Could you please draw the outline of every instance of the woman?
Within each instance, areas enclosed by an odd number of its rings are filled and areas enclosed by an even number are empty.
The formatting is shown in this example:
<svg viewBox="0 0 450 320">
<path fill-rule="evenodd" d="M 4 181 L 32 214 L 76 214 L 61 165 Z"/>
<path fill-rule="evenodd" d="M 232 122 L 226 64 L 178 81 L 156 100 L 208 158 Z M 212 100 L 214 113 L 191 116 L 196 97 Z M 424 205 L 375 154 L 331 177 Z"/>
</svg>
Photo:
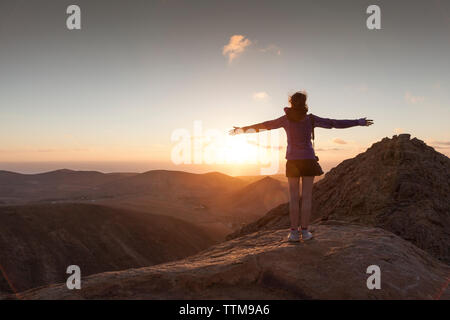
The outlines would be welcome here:
<svg viewBox="0 0 450 320">
<path fill-rule="evenodd" d="M 373 124 L 373 120 L 366 120 L 366 118 L 362 118 L 355 120 L 337 120 L 325 118 L 321 118 L 312 114 L 307 114 L 308 108 L 306 103 L 307 97 L 306 93 L 301 92 L 297 92 L 289 98 L 290 108 L 284 108 L 285 114 L 279 118 L 261 123 L 245 127 L 235 127 L 230 132 L 232 135 L 246 132 L 247 130 L 256 131 L 277 129 L 283 127 L 287 133 L 286 171 L 289 187 L 289 204 L 291 228 L 287 241 L 300 241 L 300 233 L 303 241 L 312 239 L 312 234 L 308 229 L 312 203 L 312 193 L 314 178 L 323 174 L 311 142 L 311 135 L 314 127 L 331 128 L 347 128 L 355 126 L 369 126 Z M 300 176 L 302 179 L 302 199 L 300 229 L 298 221 L 299 213 L 299 188 Z"/>
</svg>

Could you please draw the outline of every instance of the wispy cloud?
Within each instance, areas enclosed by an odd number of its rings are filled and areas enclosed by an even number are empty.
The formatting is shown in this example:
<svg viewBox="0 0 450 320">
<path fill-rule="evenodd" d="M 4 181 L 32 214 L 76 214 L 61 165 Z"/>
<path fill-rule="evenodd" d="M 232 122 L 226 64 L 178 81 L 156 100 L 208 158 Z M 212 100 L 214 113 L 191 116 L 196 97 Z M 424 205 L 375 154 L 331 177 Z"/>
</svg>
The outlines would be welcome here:
<svg viewBox="0 0 450 320">
<path fill-rule="evenodd" d="M 334 143 L 339 144 L 346 144 L 348 143 L 344 140 L 339 138 L 334 138 L 333 141 Z"/>
<path fill-rule="evenodd" d="M 58 149 L 47 148 L 43 149 L 0 149 L 0 153 L 48 153 L 69 152 L 83 152 L 88 151 L 90 150 L 86 148 L 82 148 L 62 149 Z"/>
<path fill-rule="evenodd" d="M 340 148 L 315 148 L 315 151 L 339 151 L 343 149 Z"/>
<path fill-rule="evenodd" d="M 429 143 L 433 148 L 438 149 L 450 149 L 450 141 L 430 141 Z"/>
<path fill-rule="evenodd" d="M 224 46 L 223 50 L 222 52 L 224 56 L 228 57 L 228 60 L 230 64 L 233 60 L 244 52 L 248 46 L 250 46 L 252 43 L 249 39 L 242 35 L 235 35 L 231 36 L 228 44 Z"/>
<path fill-rule="evenodd" d="M 246 142 L 251 145 L 254 145 L 262 148 L 269 149 L 281 150 L 285 147 L 281 145 L 280 146 L 264 145 L 263 145 L 256 141 L 251 140 L 247 140 Z"/>
<path fill-rule="evenodd" d="M 418 104 L 424 102 L 425 98 L 424 96 L 416 96 L 412 94 L 410 93 L 412 92 L 406 92 L 405 95 L 405 99 L 407 103 L 412 104 Z"/>
<path fill-rule="evenodd" d="M 231 64 L 233 60 L 239 56 L 251 46 L 259 52 L 264 53 L 272 53 L 280 57 L 282 51 L 280 47 L 274 44 L 269 45 L 264 47 L 262 47 L 258 44 L 258 40 L 251 40 L 243 35 L 234 35 L 230 37 L 228 44 L 227 43 L 223 48 L 222 54 L 228 58 L 228 62 Z"/>
<path fill-rule="evenodd" d="M 259 51 L 264 53 L 271 52 L 275 53 L 277 55 L 281 55 L 281 48 L 273 44 L 270 45 L 264 48 L 260 48 Z"/>
<path fill-rule="evenodd" d="M 404 132 L 404 129 L 402 128 L 395 128 L 394 131 L 395 134 L 400 134 Z"/>
<path fill-rule="evenodd" d="M 264 91 L 260 91 L 262 92 L 257 92 L 253 94 L 253 99 L 259 101 L 263 101 L 268 99 L 269 97 L 269 95 Z"/>
<path fill-rule="evenodd" d="M 436 82 L 433 84 L 433 88 L 438 90 L 441 89 L 441 85 L 440 82 Z"/>
<path fill-rule="evenodd" d="M 434 141 L 434 143 L 442 145 L 450 146 L 450 141 Z"/>
</svg>

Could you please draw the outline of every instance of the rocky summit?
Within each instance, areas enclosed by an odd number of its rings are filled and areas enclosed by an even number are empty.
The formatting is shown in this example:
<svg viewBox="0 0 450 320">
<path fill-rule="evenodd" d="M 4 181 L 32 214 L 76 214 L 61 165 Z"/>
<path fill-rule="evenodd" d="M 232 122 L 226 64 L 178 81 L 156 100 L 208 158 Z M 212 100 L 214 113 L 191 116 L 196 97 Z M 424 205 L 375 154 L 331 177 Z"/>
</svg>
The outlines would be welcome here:
<svg viewBox="0 0 450 320">
<path fill-rule="evenodd" d="M 219 244 L 195 255 L 178 261 L 143 268 L 97 274 L 83 279 L 81 290 L 68 290 L 64 283 L 31 290 L 17 295 L 18 299 L 450 299 L 449 291 L 445 289 L 450 268 L 414 245 L 383 229 L 350 224 L 337 221 L 327 221 L 313 226 L 315 238 L 307 242 L 287 243 L 285 230 L 271 231 L 261 231 Z M 367 268 L 373 264 L 381 269 L 381 289 L 368 289 L 367 283 L 370 276 L 367 272 Z"/>
<path fill-rule="evenodd" d="M 326 174 L 325 178 L 315 184 L 313 192 L 313 220 L 323 220 L 333 219 L 383 228 L 394 233 L 424 250 L 445 263 L 450 264 L 450 159 L 416 138 L 411 139 L 409 134 L 403 134 L 390 138 L 385 138 L 374 144 L 364 152 L 351 159 L 345 160 Z M 229 236 L 229 240 L 259 230 L 289 228 L 289 213 L 288 204 L 283 204 L 272 210 L 263 217 Z"/>
</svg>

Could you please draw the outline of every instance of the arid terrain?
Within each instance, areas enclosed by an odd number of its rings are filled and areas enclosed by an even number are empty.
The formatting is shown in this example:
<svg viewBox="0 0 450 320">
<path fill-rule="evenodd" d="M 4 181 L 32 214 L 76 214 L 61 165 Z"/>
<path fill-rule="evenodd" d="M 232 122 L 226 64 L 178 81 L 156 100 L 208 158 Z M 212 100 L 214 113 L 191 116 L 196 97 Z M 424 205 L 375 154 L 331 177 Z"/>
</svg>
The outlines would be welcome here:
<svg viewBox="0 0 450 320">
<path fill-rule="evenodd" d="M 223 240 L 227 234 L 263 215 L 269 210 L 288 200 L 286 183 L 269 177 L 249 178 L 236 178 L 220 173 L 194 174 L 180 171 L 154 170 L 140 174 L 134 173 L 117 173 L 107 174 L 91 171 L 76 171 L 64 169 L 46 173 L 29 175 L 0 171 L 0 205 L 13 205 L 51 203 L 79 203 L 100 204 L 125 209 L 175 217 L 196 225 L 208 232 L 212 232 L 217 240 Z"/>
<path fill-rule="evenodd" d="M 3 298 L 36 299 L 450 299 L 449 283 L 450 277 L 450 200 L 450 159 L 417 139 L 403 134 L 381 140 L 356 157 L 343 161 L 314 186 L 312 231 L 315 237 L 310 242 L 288 243 L 286 239 L 289 222 L 285 183 L 275 178 L 247 179 L 230 177 L 219 173 L 200 175 L 169 171 L 152 171 L 142 174 L 129 174 L 91 186 L 82 186 L 82 200 L 39 201 L 31 187 L 27 192 L 35 197 L 26 205 L 0 207 L 0 257 L 9 279 L 0 278 L 0 288 Z M 82 290 L 68 290 L 64 284 L 66 264 L 73 264 L 75 260 L 83 266 Z M 381 290 L 369 290 L 366 285 L 367 268 L 373 264 L 381 269 Z M 9 192 L 4 201 L 17 201 L 20 187 L 8 188 L 6 183 L 1 187 Z M 17 287 L 15 294 L 11 294 L 11 283 Z M 228 229 L 227 241 L 222 239 Z"/>
<path fill-rule="evenodd" d="M 143 268 L 98 274 L 85 278 L 81 290 L 68 290 L 64 284 L 55 285 L 26 292 L 19 296 L 24 299 L 226 299 L 437 299 L 450 299 L 449 291 L 444 289 L 450 271 L 450 267 L 438 261 L 419 248 L 391 233 L 377 228 L 330 222 L 322 225 L 313 225 L 316 239 L 307 243 L 290 244 L 285 241 L 285 230 L 269 231 L 261 231 L 219 244 L 194 256 L 174 262 Z M 373 264 L 381 267 L 383 280 L 381 290 L 368 290 L 366 286 L 366 268 Z"/>
<path fill-rule="evenodd" d="M 14 290 L 21 291 L 43 285 L 62 281 L 67 278 L 66 269 L 68 265 L 79 265 L 85 276 L 106 271 L 121 270 L 136 267 L 142 267 L 179 259 L 198 252 L 214 244 L 213 236 L 200 228 L 182 220 L 171 217 L 114 208 L 99 205 L 72 203 L 48 204 L 0 207 L 0 259 L 3 273 L 7 278 Z M 4 281 L 0 281 L 0 291 L 10 291 L 11 287 Z"/>
</svg>

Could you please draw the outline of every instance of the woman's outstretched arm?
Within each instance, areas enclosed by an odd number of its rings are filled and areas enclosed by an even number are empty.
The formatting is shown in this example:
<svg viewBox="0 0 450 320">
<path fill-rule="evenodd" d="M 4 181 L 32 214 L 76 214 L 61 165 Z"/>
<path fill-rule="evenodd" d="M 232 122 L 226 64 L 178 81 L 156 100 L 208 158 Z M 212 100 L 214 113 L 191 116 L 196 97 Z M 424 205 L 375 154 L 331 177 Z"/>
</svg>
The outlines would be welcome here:
<svg viewBox="0 0 450 320">
<path fill-rule="evenodd" d="M 272 120 L 248 126 L 242 127 L 232 127 L 235 128 L 231 130 L 230 129 L 229 134 L 234 135 L 242 133 L 253 133 L 258 132 L 262 130 L 268 130 L 277 129 L 283 126 L 283 123 L 285 116 L 282 116 L 282 117 Z"/>
<path fill-rule="evenodd" d="M 232 135 L 234 135 L 242 133 L 253 133 L 258 132 L 262 130 L 268 130 L 265 128 L 263 123 L 259 123 L 253 125 L 242 127 L 238 127 L 234 126 L 232 130 L 231 130 L 228 132 Z"/>
<path fill-rule="evenodd" d="M 314 119 L 314 126 L 316 127 L 329 128 L 347 128 L 355 126 L 369 126 L 373 124 L 373 120 L 363 118 L 352 120 L 339 120 L 335 119 L 323 118 L 313 115 Z"/>
</svg>

